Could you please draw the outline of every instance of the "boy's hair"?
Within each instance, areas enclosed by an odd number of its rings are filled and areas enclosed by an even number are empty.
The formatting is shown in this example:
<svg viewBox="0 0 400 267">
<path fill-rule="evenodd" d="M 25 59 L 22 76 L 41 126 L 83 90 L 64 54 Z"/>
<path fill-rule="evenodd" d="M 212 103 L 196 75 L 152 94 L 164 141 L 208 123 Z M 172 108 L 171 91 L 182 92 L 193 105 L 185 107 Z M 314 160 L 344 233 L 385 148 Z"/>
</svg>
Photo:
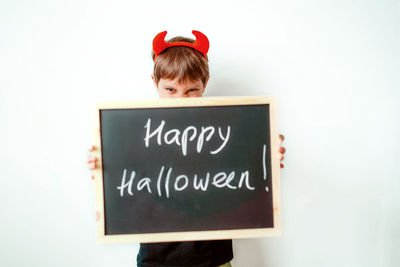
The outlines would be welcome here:
<svg viewBox="0 0 400 267">
<path fill-rule="evenodd" d="M 205 84 L 209 76 L 208 60 L 198 51 L 190 47 L 178 46 L 169 48 L 160 54 L 159 54 L 154 63 L 154 67 L 153 74 L 157 85 L 161 78 L 173 80 L 178 79 L 179 84 L 188 80 L 193 81 L 200 79 Z M 178 36 L 167 41 L 168 43 L 175 42 L 187 42 L 194 43 L 194 39 Z M 155 56 L 154 51 L 152 51 L 152 57 L 154 61 Z"/>
</svg>

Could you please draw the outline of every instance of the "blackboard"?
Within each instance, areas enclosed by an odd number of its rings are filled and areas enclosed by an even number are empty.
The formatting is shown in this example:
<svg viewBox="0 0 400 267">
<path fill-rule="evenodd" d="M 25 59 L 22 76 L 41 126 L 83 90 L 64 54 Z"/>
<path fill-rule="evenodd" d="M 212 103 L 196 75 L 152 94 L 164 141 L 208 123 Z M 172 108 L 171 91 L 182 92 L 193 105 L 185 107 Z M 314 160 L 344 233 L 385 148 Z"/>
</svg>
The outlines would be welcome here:
<svg viewBox="0 0 400 267">
<path fill-rule="evenodd" d="M 101 161 L 97 184 L 98 237 L 102 240 L 150 242 L 251 237 L 277 234 L 280 230 L 279 191 L 278 183 L 279 163 L 276 158 L 277 144 L 275 100 L 268 97 L 205 97 L 199 98 L 165 99 L 107 103 L 100 104 L 97 110 L 98 121 L 99 157 Z"/>
</svg>

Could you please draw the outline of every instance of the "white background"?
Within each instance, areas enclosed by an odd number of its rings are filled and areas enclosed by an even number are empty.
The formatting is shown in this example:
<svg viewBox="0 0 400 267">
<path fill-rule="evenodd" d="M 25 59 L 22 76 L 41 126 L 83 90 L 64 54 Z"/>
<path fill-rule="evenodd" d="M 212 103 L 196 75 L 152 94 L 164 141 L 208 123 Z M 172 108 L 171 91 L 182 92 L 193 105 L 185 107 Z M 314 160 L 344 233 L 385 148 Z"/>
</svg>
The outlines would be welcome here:
<svg viewBox="0 0 400 267">
<path fill-rule="evenodd" d="M 178 35 L 191 36 L 191 29 L 200 30 L 208 36 L 211 44 L 209 53 L 211 77 L 205 96 L 226 95 L 276 95 L 279 100 L 279 129 L 286 137 L 286 166 L 281 172 L 283 220 L 283 236 L 271 238 L 234 240 L 234 266 L 312 267 L 327 266 L 391 267 L 400 265 L 400 165 L 400 125 L 399 121 L 400 79 L 400 2 L 387 0 L 355 1 L 348 0 L 214 1 L 43 1 L 13 1 L 1 0 L 0 5 L 0 223 L 0 266 L 135 266 L 138 244 L 96 245 L 95 237 L 94 187 L 86 164 L 87 148 L 92 142 L 92 110 L 97 100 L 121 100 L 157 97 L 152 81 L 151 41 L 158 32 L 168 30 L 168 38 Z"/>
</svg>

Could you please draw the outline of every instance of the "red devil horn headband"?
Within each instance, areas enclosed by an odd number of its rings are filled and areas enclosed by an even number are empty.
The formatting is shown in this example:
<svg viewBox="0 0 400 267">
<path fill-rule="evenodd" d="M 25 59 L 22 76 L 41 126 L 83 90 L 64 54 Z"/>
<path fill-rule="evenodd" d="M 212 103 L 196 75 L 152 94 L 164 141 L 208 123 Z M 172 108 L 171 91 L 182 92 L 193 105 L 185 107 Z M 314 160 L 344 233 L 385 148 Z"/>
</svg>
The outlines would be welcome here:
<svg viewBox="0 0 400 267">
<path fill-rule="evenodd" d="M 195 42 L 194 43 L 186 42 L 175 42 L 169 43 L 165 42 L 165 37 L 167 33 L 167 31 L 160 32 L 160 33 L 156 35 L 153 41 L 153 50 L 155 54 L 154 61 L 155 61 L 158 55 L 167 49 L 171 47 L 178 46 L 183 46 L 192 48 L 198 51 L 207 59 L 207 53 L 209 49 L 209 42 L 207 37 L 202 33 L 198 31 L 192 31 L 192 32 L 196 38 Z"/>
</svg>

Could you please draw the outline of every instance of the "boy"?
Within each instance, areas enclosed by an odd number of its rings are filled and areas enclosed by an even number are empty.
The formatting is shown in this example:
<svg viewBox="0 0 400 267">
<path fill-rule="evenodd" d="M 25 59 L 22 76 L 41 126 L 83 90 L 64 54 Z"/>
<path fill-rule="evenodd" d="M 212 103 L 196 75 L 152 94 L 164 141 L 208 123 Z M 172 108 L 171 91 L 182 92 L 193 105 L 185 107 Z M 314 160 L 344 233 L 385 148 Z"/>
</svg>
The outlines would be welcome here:
<svg viewBox="0 0 400 267">
<path fill-rule="evenodd" d="M 152 76 L 151 75 L 160 98 L 183 97 L 201 97 L 206 87 L 209 77 L 209 72 L 207 55 L 209 44 L 207 37 L 199 31 L 192 31 L 197 40 L 181 37 L 175 37 L 166 42 L 164 41 L 167 31 L 159 33 L 154 39 L 152 55 L 154 63 L 154 70 Z M 137 265 L 140 267 L 182 266 L 193 267 L 228 267 L 233 257 L 232 244 L 232 240 L 216 240 L 214 241 L 172 242 L 156 243 L 150 243 L 140 244 L 139 254 L 137 256 Z M 96 158 L 89 155 L 88 161 L 90 170 L 96 168 Z M 279 152 L 280 160 L 282 161 L 285 150 L 282 146 Z M 283 142 L 283 136 L 280 134 L 280 141 Z M 93 151 L 93 146 L 88 150 Z"/>
</svg>

